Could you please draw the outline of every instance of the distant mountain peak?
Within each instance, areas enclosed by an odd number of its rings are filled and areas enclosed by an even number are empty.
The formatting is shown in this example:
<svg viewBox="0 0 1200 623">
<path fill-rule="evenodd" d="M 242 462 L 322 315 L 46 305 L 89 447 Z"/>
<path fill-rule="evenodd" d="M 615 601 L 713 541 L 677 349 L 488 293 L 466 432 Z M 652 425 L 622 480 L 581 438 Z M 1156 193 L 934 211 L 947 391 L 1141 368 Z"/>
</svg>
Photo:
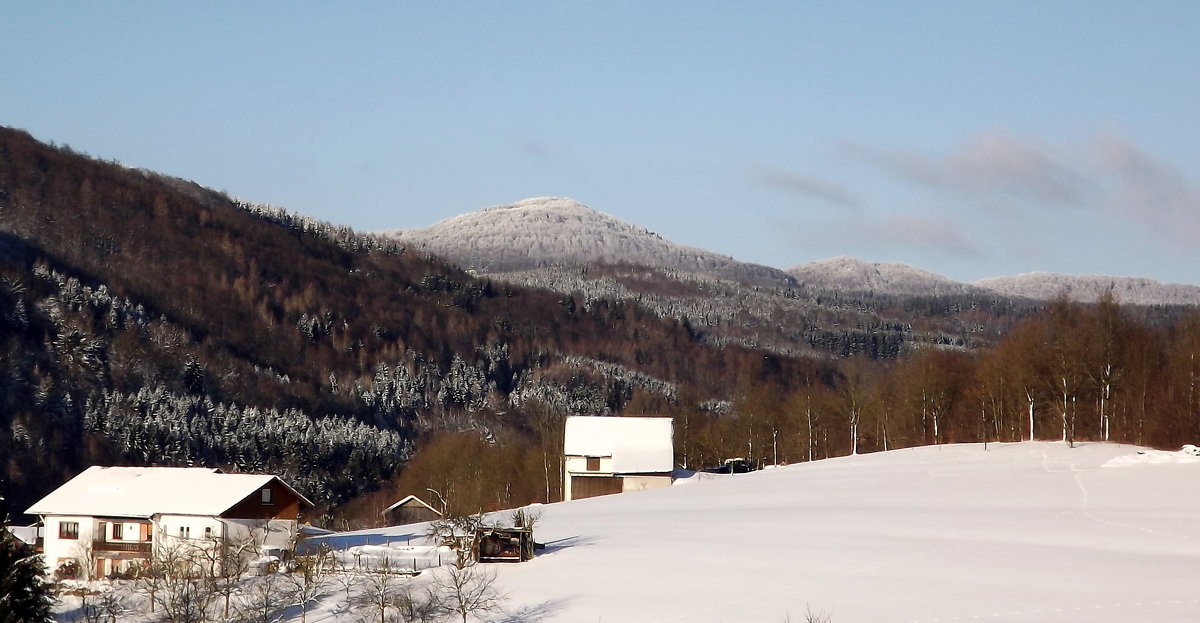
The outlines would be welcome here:
<svg viewBox="0 0 1200 623">
<path fill-rule="evenodd" d="M 1064 294 L 1070 299 L 1083 302 L 1094 302 L 1110 292 L 1119 303 L 1149 305 L 1200 305 L 1200 286 L 1180 284 L 1165 284 L 1149 278 L 1139 277 L 1119 277 L 1096 275 L 1067 275 L 1038 271 L 1015 276 L 990 278 L 977 281 L 975 285 L 1006 295 L 1048 300 Z"/>
<path fill-rule="evenodd" d="M 425 228 L 389 231 L 384 233 L 469 269 L 485 273 L 498 273 L 528 270 L 548 265 L 587 264 L 627 264 L 692 273 L 756 284 L 789 285 L 794 281 L 784 272 L 774 268 L 741 262 L 729 256 L 669 241 L 653 231 L 592 208 L 574 199 L 562 197 L 538 197 L 492 207 L 446 219 Z"/>
<path fill-rule="evenodd" d="M 527 198 L 510 204 L 493 206 L 485 209 L 484 211 L 495 210 L 531 209 L 558 210 L 577 210 L 581 209 L 585 210 L 594 211 L 593 209 L 574 199 L 569 197 L 557 197 L 548 196 L 544 197 Z"/>
<path fill-rule="evenodd" d="M 846 256 L 839 256 L 791 267 L 787 272 L 801 282 L 817 288 L 875 292 L 880 294 L 899 295 L 935 295 L 960 294 L 978 291 L 976 287 L 958 282 L 934 273 L 899 262 L 870 262 Z"/>
</svg>

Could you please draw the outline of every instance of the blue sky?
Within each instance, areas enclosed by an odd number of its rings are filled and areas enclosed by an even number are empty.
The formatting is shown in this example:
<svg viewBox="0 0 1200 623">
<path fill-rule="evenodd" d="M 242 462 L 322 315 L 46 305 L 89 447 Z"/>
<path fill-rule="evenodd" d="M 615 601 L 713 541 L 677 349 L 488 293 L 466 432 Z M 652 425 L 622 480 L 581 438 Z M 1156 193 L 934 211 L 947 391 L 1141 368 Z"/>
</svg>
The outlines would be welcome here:
<svg viewBox="0 0 1200 623">
<path fill-rule="evenodd" d="M 1200 2 L 558 2 L 400 3 L 18 2 L 0 4 L 0 123 L 95 156 L 175 175 L 239 196 L 364 230 L 425 226 L 454 215 L 534 196 L 567 196 L 681 242 L 782 268 L 834 255 L 908 263 L 964 281 L 1034 271 L 1127 275 L 1200 285 Z"/>
</svg>

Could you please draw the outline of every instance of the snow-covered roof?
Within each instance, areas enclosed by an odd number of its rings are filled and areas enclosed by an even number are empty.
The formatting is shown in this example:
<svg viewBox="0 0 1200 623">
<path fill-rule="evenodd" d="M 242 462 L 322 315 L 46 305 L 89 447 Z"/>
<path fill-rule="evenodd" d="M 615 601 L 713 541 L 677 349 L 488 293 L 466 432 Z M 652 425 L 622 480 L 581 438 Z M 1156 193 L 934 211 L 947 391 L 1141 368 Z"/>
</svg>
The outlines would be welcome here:
<svg viewBox="0 0 1200 623">
<path fill-rule="evenodd" d="M 157 514 L 199 515 L 206 516 L 219 515 L 277 478 L 273 475 L 227 474 L 213 468 L 121 467 L 92 466 L 30 507 L 25 513 L 33 515 L 70 515 L 149 518 Z M 309 501 L 285 483 L 278 481 L 309 505 Z"/>
<path fill-rule="evenodd" d="M 5 527 L 13 536 L 27 544 L 32 545 L 36 544 L 37 539 L 42 536 L 42 527 L 36 525 L 28 526 L 19 526 L 11 525 Z"/>
<path fill-rule="evenodd" d="M 673 420 L 667 417 L 627 417 L 571 416 L 566 419 L 564 442 L 564 454 L 572 456 L 612 457 L 614 473 L 670 472 L 674 467 L 673 440 Z"/>
<path fill-rule="evenodd" d="M 385 509 L 383 512 L 384 514 L 401 506 L 414 502 L 432 511 L 440 516 L 442 513 L 423 501 L 415 495 L 409 495 Z"/>
</svg>

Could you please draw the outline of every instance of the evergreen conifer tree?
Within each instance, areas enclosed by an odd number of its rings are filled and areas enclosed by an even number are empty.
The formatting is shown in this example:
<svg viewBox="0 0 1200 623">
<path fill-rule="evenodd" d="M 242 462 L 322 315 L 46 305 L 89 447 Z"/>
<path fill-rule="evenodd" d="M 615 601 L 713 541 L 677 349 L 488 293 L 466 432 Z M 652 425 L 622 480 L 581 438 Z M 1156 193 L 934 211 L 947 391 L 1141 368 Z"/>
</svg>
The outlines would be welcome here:
<svg viewBox="0 0 1200 623">
<path fill-rule="evenodd" d="M 44 567 L 39 555 L 29 546 L 12 534 L 7 527 L 8 518 L 3 497 L 0 497 L 0 517 L 4 520 L 0 527 L 0 623 L 40 623 L 53 621 L 51 614 L 52 599 L 43 576 Z"/>
</svg>

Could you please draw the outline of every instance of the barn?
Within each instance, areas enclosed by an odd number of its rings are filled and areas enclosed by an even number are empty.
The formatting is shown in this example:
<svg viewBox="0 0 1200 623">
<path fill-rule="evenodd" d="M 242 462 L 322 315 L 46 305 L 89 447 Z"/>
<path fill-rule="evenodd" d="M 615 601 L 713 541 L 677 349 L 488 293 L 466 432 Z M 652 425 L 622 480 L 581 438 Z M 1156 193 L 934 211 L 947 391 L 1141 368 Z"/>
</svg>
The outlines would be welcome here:
<svg viewBox="0 0 1200 623">
<path fill-rule="evenodd" d="M 669 486 L 674 465 L 673 440 L 673 419 L 666 417 L 627 417 L 571 416 L 566 419 L 564 435 L 564 500 L 580 499 L 602 495 Z"/>
<path fill-rule="evenodd" d="M 414 495 L 409 495 L 385 509 L 382 513 L 387 525 L 394 526 L 433 521 L 441 518 L 443 514 Z"/>
</svg>

